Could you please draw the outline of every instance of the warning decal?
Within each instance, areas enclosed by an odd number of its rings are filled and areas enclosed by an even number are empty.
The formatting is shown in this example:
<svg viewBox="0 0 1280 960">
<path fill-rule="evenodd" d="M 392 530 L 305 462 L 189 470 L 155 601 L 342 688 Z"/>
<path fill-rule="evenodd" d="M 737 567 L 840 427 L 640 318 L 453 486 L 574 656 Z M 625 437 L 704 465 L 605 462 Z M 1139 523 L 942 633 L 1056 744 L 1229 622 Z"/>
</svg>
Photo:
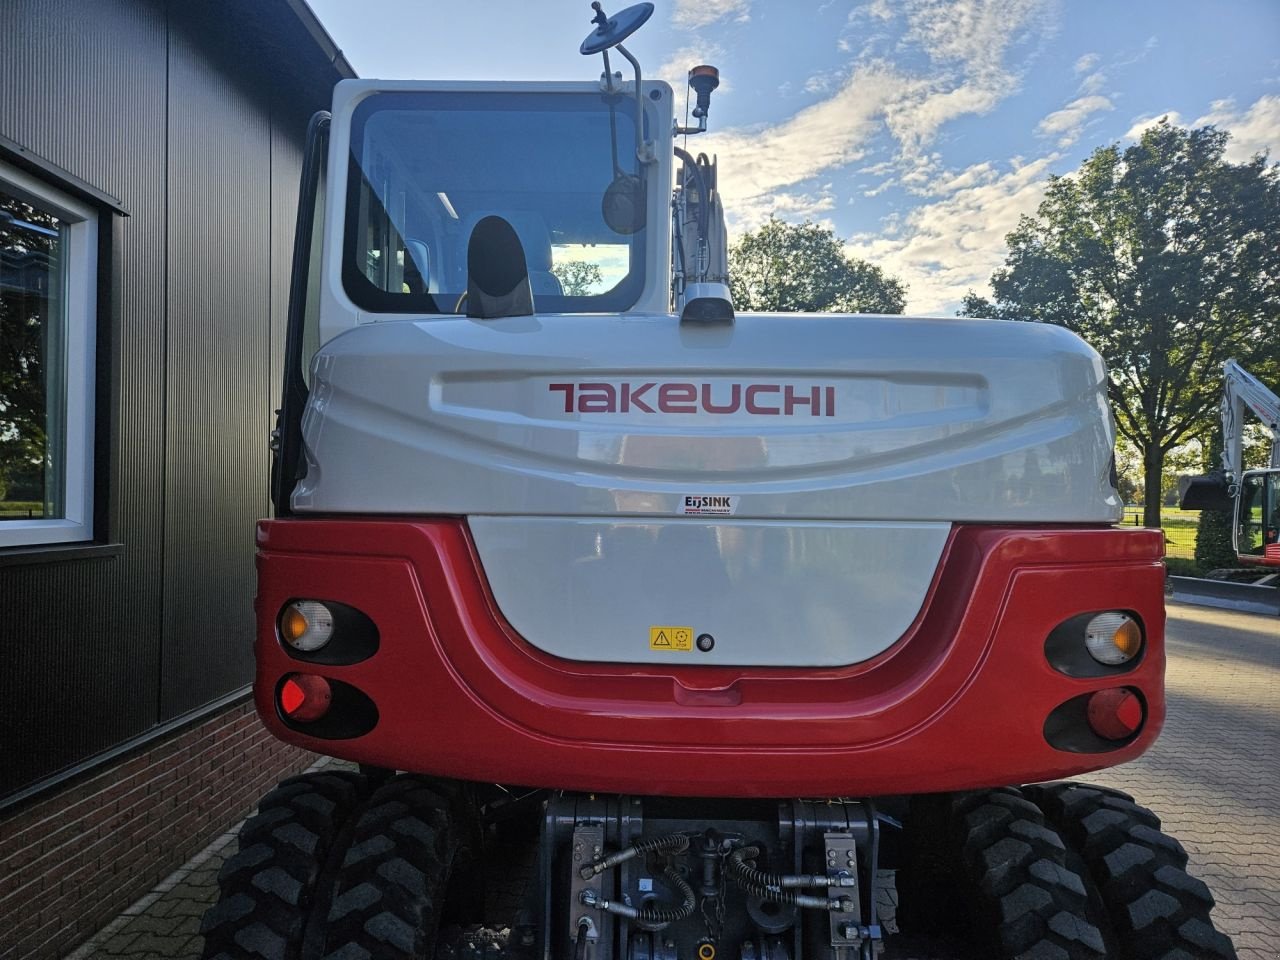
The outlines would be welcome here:
<svg viewBox="0 0 1280 960">
<path fill-rule="evenodd" d="M 651 650 L 683 652 L 693 650 L 693 631 L 692 627 L 674 626 L 651 626 L 649 636 L 649 646 Z"/>
</svg>

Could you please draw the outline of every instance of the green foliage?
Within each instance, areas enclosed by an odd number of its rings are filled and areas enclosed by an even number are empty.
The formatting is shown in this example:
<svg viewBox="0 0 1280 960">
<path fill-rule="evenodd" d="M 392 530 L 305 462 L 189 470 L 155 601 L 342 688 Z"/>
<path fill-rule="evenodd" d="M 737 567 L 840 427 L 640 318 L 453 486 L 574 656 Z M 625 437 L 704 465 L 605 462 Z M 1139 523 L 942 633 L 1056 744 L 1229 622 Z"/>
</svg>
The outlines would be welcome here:
<svg viewBox="0 0 1280 960">
<path fill-rule="evenodd" d="M 1196 561 L 1187 558 L 1165 557 L 1166 570 L 1169 575 L 1195 577 L 1202 574 Z"/>
<path fill-rule="evenodd" d="M 1273 328 L 1280 304 L 1280 169 L 1260 156 L 1240 165 L 1223 160 L 1228 133 L 1209 127 L 1190 131 L 1162 122 L 1144 132 L 1140 141 L 1122 151 L 1115 145 L 1097 149 L 1073 176 L 1053 178 L 1035 217 L 1024 217 L 1008 239 L 1006 265 L 992 276 L 994 302 L 969 294 L 962 315 L 986 315 L 1059 324 L 1079 333 L 1103 355 L 1110 373 L 1110 393 L 1119 432 L 1143 454 L 1145 525 L 1159 526 L 1162 474 L 1167 453 L 1194 436 L 1204 436 L 1216 418 L 1223 361 L 1234 356 L 1251 369 L 1268 367 L 1280 359 L 1280 339 Z"/>
<path fill-rule="evenodd" d="M 604 283 L 599 265 L 588 261 L 571 260 L 552 265 L 551 271 L 560 282 L 565 296 L 588 296 Z"/>
<path fill-rule="evenodd" d="M 6 289 L 0 297 L 0 488 L 7 490 L 16 484 L 16 477 L 40 469 L 46 452 L 46 415 L 44 341 L 51 299 L 41 288 L 57 281 L 57 238 L 22 225 L 29 224 L 56 231 L 57 220 L 15 197 L 0 196 L 0 250 Z"/>
<path fill-rule="evenodd" d="M 1231 511 L 1202 510 L 1198 521 L 1195 554 L 1195 562 L 1204 574 L 1215 569 L 1238 566 L 1238 562 L 1232 541 L 1232 531 L 1234 520 Z M 1213 432 L 1213 441 L 1206 450 L 1204 467 L 1205 473 L 1219 466 L 1222 449 L 1221 430 Z"/>
<path fill-rule="evenodd" d="M 848 256 L 833 231 L 808 221 L 796 226 L 772 217 L 756 231 L 745 233 L 729 251 L 730 284 L 735 309 L 751 311 L 795 312 L 851 312 L 901 314 L 906 305 L 906 287 L 900 280 L 889 276 L 872 264 Z"/>
</svg>

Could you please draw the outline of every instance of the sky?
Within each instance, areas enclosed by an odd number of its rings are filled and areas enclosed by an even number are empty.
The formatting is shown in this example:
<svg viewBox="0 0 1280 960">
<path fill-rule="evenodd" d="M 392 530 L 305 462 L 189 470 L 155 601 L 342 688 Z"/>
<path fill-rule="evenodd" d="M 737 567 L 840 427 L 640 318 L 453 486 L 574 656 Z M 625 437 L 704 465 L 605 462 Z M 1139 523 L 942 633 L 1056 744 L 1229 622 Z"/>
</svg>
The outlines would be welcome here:
<svg viewBox="0 0 1280 960">
<path fill-rule="evenodd" d="M 659 0 L 653 18 L 626 43 L 646 73 L 671 82 L 682 105 L 687 68 L 702 62 L 717 65 L 723 79 L 710 104 L 710 131 L 688 144 L 719 157 L 719 184 L 732 237 L 774 215 L 794 223 L 809 219 L 834 229 L 850 254 L 870 261 L 908 284 L 908 313 L 952 315 L 968 289 L 987 294 L 989 275 L 1005 261 L 1005 237 L 1022 214 L 1034 213 L 1050 175 L 1070 175 L 1096 147 L 1130 142 L 1160 116 L 1187 126 L 1215 125 L 1233 134 L 1226 157 L 1236 163 L 1264 150 L 1280 161 L 1280 0 Z M 590 3 L 576 0 L 308 0 L 361 77 L 436 79 L 595 79 L 601 60 L 581 57 L 577 46 L 592 29 Z M 625 5 L 604 3 L 611 14 Z"/>
</svg>

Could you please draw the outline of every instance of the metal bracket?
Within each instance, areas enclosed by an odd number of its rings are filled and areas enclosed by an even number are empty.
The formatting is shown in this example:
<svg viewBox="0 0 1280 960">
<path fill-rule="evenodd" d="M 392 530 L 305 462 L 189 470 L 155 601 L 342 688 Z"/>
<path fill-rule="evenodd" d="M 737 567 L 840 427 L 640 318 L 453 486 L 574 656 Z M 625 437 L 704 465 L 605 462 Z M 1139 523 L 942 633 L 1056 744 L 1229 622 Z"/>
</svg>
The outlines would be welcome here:
<svg viewBox="0 0 1280 960">
<path fill-rule="evenodd" d="M 586 929 L 582 935 L 586 941 L 585 949 L 576 954 L 588 960 L 594 960 L 601 936 L 600 925 L 596 922 L 600 917 L 594 907 L 587 905 L 589 901 L 605 900 L 603 873 L 583 879 L 578 872 L 580 867 L 593 861 L 603 854 L 605 838 L 605 829 L 602 823 L 577 824 L 573 831 L 571 843 L 572 869 L 569 901 L 567 905 L 568 915 L 568 928 L 571 940 L 575 945 L 579 938 L 579 930 L 585 923 Z"/>
<path fill-rule="evenodd" d="M 856 843 L 852 834 L 848 832 L 825 832 L 823 836 L 827 871 L 827 876 L 842 879 L 853 878 L 855 885 L 851 887 L 834 885 L 828 888 L 828 896 L 833 900 L 846 900 L 850 909 L 842 910 L 832 909 L 829 915 L 830 943 L 838 959 L 845 952 L 840 948 L 859 949 L 865 937 L 861 921 L 860 892 L 856 885 L 858 872 Z"/>
</svg>

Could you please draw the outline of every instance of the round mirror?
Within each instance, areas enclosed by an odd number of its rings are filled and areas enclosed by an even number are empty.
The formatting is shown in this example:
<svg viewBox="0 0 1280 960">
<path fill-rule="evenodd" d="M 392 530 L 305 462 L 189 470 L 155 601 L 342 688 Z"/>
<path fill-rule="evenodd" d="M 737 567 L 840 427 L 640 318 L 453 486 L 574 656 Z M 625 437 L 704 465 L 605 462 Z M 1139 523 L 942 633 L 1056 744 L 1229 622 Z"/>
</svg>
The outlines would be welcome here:
<svg viewBox="0 0 1280 960">
<path fill-rule="evenodd" d="M 600 53 L 620 43 L 641 27 L 650 17 L 654 10 L 654 3 L 644 2 L 626 8 L 613 16 L 605 17 L 598 3 L 593 4 L 593 8 L 597 10 L 597 28 L 581 43 L 580 52 L 584 55 L 592 55 Z"/>
<path fill-rule="evenodd" d="M 606 190 L 602 202 L 602 214 L 606 223 L 614 232 L 624 235 L 631 235 L 643 228 L 646 220 L 644 183 L 639 177 L 629 174 L 618 175 Z"/>
</svg>

